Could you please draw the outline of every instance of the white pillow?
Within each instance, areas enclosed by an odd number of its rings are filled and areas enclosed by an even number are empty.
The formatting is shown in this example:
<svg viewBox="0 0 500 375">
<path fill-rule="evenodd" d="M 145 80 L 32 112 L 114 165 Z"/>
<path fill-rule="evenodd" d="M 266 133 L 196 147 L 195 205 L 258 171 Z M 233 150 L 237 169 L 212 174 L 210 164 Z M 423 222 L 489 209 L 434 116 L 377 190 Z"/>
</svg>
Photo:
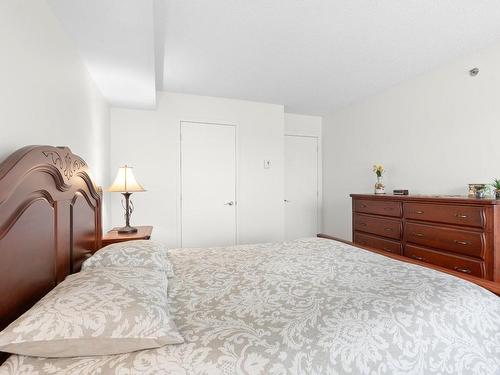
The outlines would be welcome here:
<svg viewBox="0 0 500 375">
<path fill-rule="evenodd" d="M 168 258 L 167 250 L 163 244 L 149 240 L 136 240 L 119 243 L 111 244 L 99 250 L 82 264 L 82 271 L 90 269 L 105 267 L 140 267 L 163 270 L 170 276 L 173 274 L 173 267 Z"/>
<path fill-rule="evenodd" d="M 158 347 L 168 344 L 176 344 L 184 341 L 168 312 L 167 293 L 167 278 L 164 271 L 141 268 L 111 267 L 93 269 L 69 276 L 24 314 L 0 333 L 0 351 L 30 356 L 53 357 L 69 357 L 117 354 Z"/>
</svg>

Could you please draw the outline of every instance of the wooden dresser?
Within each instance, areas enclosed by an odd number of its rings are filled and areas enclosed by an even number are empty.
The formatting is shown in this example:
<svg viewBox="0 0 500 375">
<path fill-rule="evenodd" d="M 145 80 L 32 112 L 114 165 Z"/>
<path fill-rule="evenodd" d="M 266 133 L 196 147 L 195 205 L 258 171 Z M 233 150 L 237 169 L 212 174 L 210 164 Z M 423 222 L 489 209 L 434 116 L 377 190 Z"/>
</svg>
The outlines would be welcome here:
<svg viewBox="0 0 500 375">
<path fill-rule="evenodd" d="M 463 197 L 441 196 L 408 196 L 352 194 L 353 243 L 390 252 L 486 279 L 500 282 L 500 201 L 489 199 L 479 199 Z"/>
</svg>

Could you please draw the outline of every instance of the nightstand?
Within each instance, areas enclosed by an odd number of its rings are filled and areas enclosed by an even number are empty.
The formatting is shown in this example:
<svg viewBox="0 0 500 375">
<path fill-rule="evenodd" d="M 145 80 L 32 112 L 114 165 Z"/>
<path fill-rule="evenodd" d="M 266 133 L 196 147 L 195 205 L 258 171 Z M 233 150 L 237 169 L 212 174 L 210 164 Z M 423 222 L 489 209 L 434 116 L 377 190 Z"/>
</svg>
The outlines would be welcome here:
<svg viewBox="0 0 500 375">
<path fill-rule="evenodd" d="M 138 231 L 136 233 L 126 234 L 119 234 L 118 231 L 119 228 L 114 228 L 105 234 L 102 239 L 102 247 L 115 243 L 123 242 L 127 241 L 136 240 L 148 240 L 150 239 L 153 228 L 152 226 L 137 226 Z"/>
</svg>

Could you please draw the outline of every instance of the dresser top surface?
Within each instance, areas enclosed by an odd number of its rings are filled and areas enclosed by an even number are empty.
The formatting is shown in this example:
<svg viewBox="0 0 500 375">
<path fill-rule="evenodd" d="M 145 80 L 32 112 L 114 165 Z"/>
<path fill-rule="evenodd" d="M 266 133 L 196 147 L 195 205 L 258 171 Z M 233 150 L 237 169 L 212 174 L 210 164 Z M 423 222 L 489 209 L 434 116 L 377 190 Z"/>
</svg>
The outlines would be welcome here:
<svg viewBox="0 0 500 375">
<path fill-rule="evenodd" d="M 495 205 L 500 204 L 500 200 L 488 198 L 479 199 L 474 197 L 455 195 L 405 195 L 383 194 L 349 194 L 354 199 L 361 199 L 399 201 L 407 201 L 426 202 L 439 203 L 437 202 L 446 203 L 471 204 L 472 205 Z"/>
</svg>

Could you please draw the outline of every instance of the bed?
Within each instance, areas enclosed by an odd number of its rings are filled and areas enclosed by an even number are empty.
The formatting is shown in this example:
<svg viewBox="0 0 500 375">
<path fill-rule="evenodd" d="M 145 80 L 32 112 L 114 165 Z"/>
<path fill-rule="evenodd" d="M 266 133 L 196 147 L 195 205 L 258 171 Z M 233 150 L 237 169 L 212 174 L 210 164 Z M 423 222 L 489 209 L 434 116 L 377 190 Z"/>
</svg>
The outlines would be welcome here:
<svg viewBox="0 0 500 375">
<path fill-rule="evenodd" d="M 13 355 L 0 367 L 1 374 L 320 374 L 500 374 L 500 299 L 492 292 L 467 280 L 427 267 L 398 260 L 342 242 L 324 238 L 309 238 L 288 242 L 201 249 L 171 249 L 168 253 L 175 272 L 169 277 L 168 290 L 171 313 L 186 343 L 118 355 L 70 358 L 41 358 Z M 89 229 L 100 220 L 95 208 L 101 206 L 98 193 L 81 208 L 88 219 L 70 222 L 86 222 Z M 66 273 L 77 272 L 81 256 L 66 256 L 69 264 Z M 79 196 L 81 188 L 89 194 L 98 190 L 85 182 L 75 193 Z M 98 241 L 91 231 L 84 237 L 98 249 Z M 66 252 L 75 253 L 75 241 L 69 241 Z M 8 318 L 2 315 L 5 321 L 14 319 L 12 313 Z M 16 314 L 20 314 L 22 309 L 16 306 Z M 7 249 L 2 242 L 0 249 Z"/>
</svg>

